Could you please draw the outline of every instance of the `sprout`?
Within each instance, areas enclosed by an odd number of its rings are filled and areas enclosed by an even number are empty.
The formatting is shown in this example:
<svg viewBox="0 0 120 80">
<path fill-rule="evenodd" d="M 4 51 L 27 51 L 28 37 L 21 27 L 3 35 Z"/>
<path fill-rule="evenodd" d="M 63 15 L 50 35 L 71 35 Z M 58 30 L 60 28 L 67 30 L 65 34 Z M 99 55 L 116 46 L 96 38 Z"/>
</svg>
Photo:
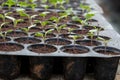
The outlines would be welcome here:
<svg viewBox="0 0 120 80">
<path fill-rule="evenodd" d="M 71 35 L 68 37 L 70 37 L 74 40 L 74 44 L 75 46 L 75 41 L 82 36 L 78 35 Z"/>
<path fill-rule="evenodd" d="M 106 54 L 106 50 L 108 43 L 110 40 L 105 39 L 101 37 L 99 37 L 96 39 L 103 41 L 105 48 L 105 52 Z"/>
<path fill-rule="evenodd" d="M 90 20 L 90 18 L 91 20 L 93 16 L 94 18 L 95 14 L 91 13 L 87 13 L 85 16 L 86 21 Z"/>
<path fill-rule="evenodd" d="M 35 26 L 37 26 L 35 24 L 28 27 L 24 28 L 21 28 L 24 32 L 28 34 L 30 29 Z"/>
<path fill-rule="evenodd" d="M 58 5 L 57 0 L 49 0 L 50 5 L 51 3 L 56 9 L 57 7 L 57 3 Z"/>
<path fill-rule="evenodd" d="M 20 6 L 20 8 L 26 8 L 28 5 L 26 2 L 20 1 L 18 2 L 18 6 Z"/>
<path fill-rule="evenodd" d="M 12 6 L 16 5 L 16 2 L 13 0 L 8 0 L 1 5 L 7 5 L 9 9 L 10 10 Z"/>
<path fill-rule="evenodd" d="M 43 12 L 38 15 L 42 17 L 45 19 L 45 17 L 51 12 Z"/>
<path fill-rule="evenodd" d="M 95 25 L 94 27 L 96 31 L 97 37 L 99 37 L 99 32 L 103 29 L 100 27 L 101 28 L 97 28 Z"/>
<path fill-rule="evenodd" d="M 39 15 L 32 15 L 32 16 L 26 13 L 22 10 L 17 12 L 21 15 L 19 16 L 26 17 L 30 20 L 29 21 L 30 25 L 33 25 L 32 19 L 36 17 L 37 16 Z"/>
<path fill-rule="evenodd" d="M 93 43 L 92 44 L 93 41 L 94 33 L 98 31 L 94 29 L 89 31 L 88 36 L 90 36 L 91 40 L 91 46 Z"/>
<path fill-rule="evenodd" d="M 4 14 L 0 14 L 0 18 L 2 18 L 3 22 L 5 22 L 5 18 L 9 15 L 13 13 L 12 12 L 8 12 Z"/>
<path fill-rule="evenodd" d="M 7 24 L 9 23 L 7 22 L 3 22 L 0 26 L 0 30 L 1 32 L 2 27 L 6 25 Z"/>
<path fill-rule="evenodd" d="M 67 28 L 69 32 L 70 35 L 72 31 L 76 29 L 73 28 Z"/>
<path fill-rule="evenodd" d="M 0 32 L 0 36 L 2 37 L 4 41 L 6 41 L 6 37 L 8 33 L 12 32 L 14 30 L 9 30 L 5 31 L 4 33 L 2 32 Z"/>
<path fill-rule="evenodd" d="M 90 12 L 91 10 L 91 8 L 90 7 L 86 5 L 80 4 L 80 8 L 84 11 L 82 12 L 83 14 L 86 10 L 86 12 Z"/>
<path fill-rule="evenodd" d="M 44 33 L 39 32 L 35 33 L 35 36 L 38 37 L 42 37 L 43 42 L 45 43 L 46 38 L 47 34 L 51 33 L 53 30 L 54 29 L 49 29 L 51 30 L 48 30 Z"/>
<path fill-rule="evenodd" d="M 23 21 L 23 19 L 16 19 L 12 17 L 8 16 L 5 17 L 11 20 L 12 20 L 14 27 L 15 28 L 16 28 L 18 23 Z"/>
<path fill-rule="evenodd" d="M 48 21 L 46 21 L 34 20 L 35 23 L 40 23 L 42 27 L 42 28 L 44 32 L 45 30 L 46 25 L 50 22 Z"/>
<path fill-rule="evenodd" d="M 41 7 L 42 7 L 47 11 L 49 7 L 50 6 L 43 4 L 45 5 L 41 5 Z"/>
<path fill-rule="evenodd" d="M 62 29 L 66 27 L 66 24 L 65 24 L 58 26 L 55 24 L 54 26 L 58 33 L 58 35 L 59 35 Z"/>
</svg>

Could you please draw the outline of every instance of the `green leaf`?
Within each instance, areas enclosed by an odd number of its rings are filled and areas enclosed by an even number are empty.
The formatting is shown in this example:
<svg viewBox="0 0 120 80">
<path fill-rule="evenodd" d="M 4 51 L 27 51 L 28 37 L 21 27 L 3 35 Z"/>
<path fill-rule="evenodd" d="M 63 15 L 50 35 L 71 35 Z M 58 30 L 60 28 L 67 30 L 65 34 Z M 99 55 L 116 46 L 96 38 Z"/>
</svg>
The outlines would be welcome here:
<svg viewBox="0 0 120 80">
<path fill-rule="evenodd" d="M 95 14 L 89 13 L 85 15 L 85 18 L 88 20 L 92 19 L 93 16 L 94 18 Z"/>
<path fill-rule="evenodd" d="M 51 29 L 49 30 L 48 30 L 44 33 L 47 34 L 51 33 L 54 29 Z"/>
<path fill-rule="evenodd" d="M 34 34 L 36 35 L 34 36 L 39 37 L 43 37 L 43 33 L 39 32 L 38 32 Z"/>
</svg>

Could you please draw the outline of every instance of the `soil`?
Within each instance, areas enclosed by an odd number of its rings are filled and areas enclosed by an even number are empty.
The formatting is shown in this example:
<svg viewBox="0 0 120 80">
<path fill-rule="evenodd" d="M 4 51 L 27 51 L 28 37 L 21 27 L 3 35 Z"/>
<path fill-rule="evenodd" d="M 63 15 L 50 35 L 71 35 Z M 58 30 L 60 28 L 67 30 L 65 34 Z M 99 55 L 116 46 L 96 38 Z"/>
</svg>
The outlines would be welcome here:
<svg viewBox="0 0 120 80">
<path fill-rule="evenodd" d="M 42 31 L 42 29 L 34 27 L 33 27 L 31 28 L 30 28 L 29 32 L 38 32 Z"/>
<path fill-rule="evenodd" d="M 77 48 L 73 46 L 72 48 L 67 48 L 62 51 L 70 54 L 81 54 L 89 52 L 87 49 L 85 49 Z"/>
<path fill-rule="evenodd" d="M 87 30 L 74 30 L 71 32 L 78 34 L 86 35 L 89 31 Z"/>
<path fill-rule="evenodd" d="M 101 45 L 101 43 L 97 41 L 92 41 L 91 43 L 91 40 L 80 40 L 76 41 L 76 45 L 77 44 L 85 46 L 97 46 Z"/>
<path fill-rule="evenodd" d="M 13 41 L 15 41 L 19 43 L 27 44 L 31 44 L 40 43 L 42 41 L 40 40 L 35 38 L 25 37 L 21 38 L 23 37 L 19 38 L 18 38 Z"/>
<path fill-rule="evenodd" d="M 10 26 L 6 25 L 4 26 L 3 26 L 1 30 L 3 31 L 12 30 L 13 28 L 13 26 L 8 25 Z"/>
<path fill-rule="evenodd" d="M 6 37 L 5 40 L 1 37 L 0 38 L 0 42 L 6 42 L 12 40 L 10 38 Z"/>
<path fill-rule="evenodd" d="M 57 45 L 66 45 L 71 44 L 71 42 L 67 40 L 63 39 L 58 38 L 60 39 L 55 38 L 54 39 L 50 39 L 46 40 L 47 45 L 48 44 Z"/>
<path fill-rule="evenodd" d="M 81 27 L 74 25 L 67 25 L 66 28 L 78 29 Z"/>
<path fill-rule="evenodd" d="M 98 50 L 100 51 L 96 51 L 96 52 L 107 55 L 119 55 L 120 53 L 117 53 L 113 51 L 106 51 L 105 53 L 105 50 Z"/>
<path fill-rule="evenodd" d="M 106 36 L 98 36 L 106 40 L 109 40 L 112 39 Z M 97 39 L 98 37 L 97 36 L 93 36 L 93 39 Z M 91 39 L 91 37 L 89 35 L 87 38 Z"/>
<path fill-rule="evenodd" d="M 68 32 L 68 30 L 64 29 L 63 28 L 60 32 L 60 34 L 67 34 Z M 58 34 L 57 30 L 53 30 L 53 33 Z"/>
<path fill-rule="evenodd" d="M 0 51 L 8 51 L 6 52 L 13 51 L 19 51 L 23 49 L 24 47 L 23 46 L 12 43 L 3 43 L 1 44 L 0 45 Z"/>
<path fill-rule="evenodd" d="M 46 45 L 38 45 L 40 44 L 28 47 L 29 50 L 33 52 L 40 53 L 45 53 L 43 54 L 47 53 L 51 53 L 57 51 L 57 48 L 54 47 L 49 45 L 50 46 Z"/>
<path fill-rule="evenodd" d="M 83 26 L 84 29 L 89 30 L 95 29 L 94 26 Z M 104 29 L 100 27 L 96 26 L 97 29 L 102 29 L 99 31 L 103 31 Z"/>
<path fill-rule="evenodd" d="M 9 33 L 8 32 L 7 36 L 12 37 L 22 37 L 27 36 L 27 34 L 21 31 L 13 31 Z"/>
<path fill-rule="evenodd" d="M 89 22 L 98 22 L 98 21 L 94 19 L 90 19 L 90 20 L 87 21 Z"/>
<path fill-rule="evenodd" d="M 72 35 L 77 35 L 75 34 L 61 34 L 60 37 L 67 39 L 72 39 L 72 40 L 74 39 L 68 36 Z M 77 40 L 82 39 L 84 39 L 84 36 L 80 36 L 82 37 L 77 38 Z"/>
</svg>

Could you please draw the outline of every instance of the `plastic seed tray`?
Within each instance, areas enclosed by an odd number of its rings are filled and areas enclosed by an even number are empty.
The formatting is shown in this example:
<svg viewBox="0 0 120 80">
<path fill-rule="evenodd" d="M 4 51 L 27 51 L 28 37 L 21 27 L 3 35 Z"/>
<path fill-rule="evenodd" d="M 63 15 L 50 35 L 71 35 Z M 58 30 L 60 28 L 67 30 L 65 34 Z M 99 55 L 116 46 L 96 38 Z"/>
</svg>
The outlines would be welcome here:
<svg viewBox="0 0 120 80">
<path fill-rule="evenodd" d="M 8 42 L 15 43 L 21 44 L 21 45 L 25 48 L 19 51 L 11 52 L 0 52 L 0 54 L 5 55 L 18 55 L 22 56 L 20 55 L 27 56 L 53 56 L 57 57 L 55 56 L 60 57 L 119 57 L 120 55 L 120 53 L 117 55 L 106 55 L 98 53 L 96 53 L 93 49 L 93 48 L 98 47 L 100 47 L 98 46 L 93 46 L 91 47 L 87 46 L 83 46 L 89 50 L 89 52 L 82 54 L 72 54 L 66 53 L 61 50 L 63 48 L 61 47 L 68 46 L 69 45 L 53 45 L 51 45 L 57 48 L 57 51 L 56 51 L 52 53 L 45 53 L 47 54 L 40 53 L 30 52 L 32 51 L 28 50 L 29 46 L 33 45 L 35 44 L 30 44 L 20 43 L 13 41 L 17 38 L 20 38 L 18 37 L 10 37 L 11 39 L 12 40 L 7 42 L 10 43 Z M 120 41 L 120 36 L 112 27 L 105 19 L 102 15 L 98 14 L 96 14 L 94 18 L 95 19 L 99 21 L 97 22 L 95 22 L 90 25 L 94 25 L 98 26 L 98 25 L 105 29 L 102 31 L 100 31 L 100 35 L 106 36 L 111 38 L 108 44 L 108 46 L 113 47 L 119 49 L 116 51 L 120 52 L 120 42 L 119 39 Z M 85 34 L 84 37 L 82 40 L 89 40 Z M 34 43 L 37 44 L 43 44 L 43 41 L 40 39 L 39 39 L 41 42 Z M 30 35 L 34 33 L 29 32 L 29 36 L 27 37 L 32 37 L 32 38 L 34 37 Z M 71 41 L 71 44 L 68 44 L 70 45 L 74 45 L 73 44 L 74 41 L 72 40 L 68 40 Z M 80 30 L 81 28 L 80 26 L 82 25 L 75 24 L 73 25 L 79 26 Z M 104 42 L 98 41 L 102 44 L 100 46 L 104 46 L 103 43 Z M 67 22 L 70 24 L 72 23 Z M 58 36 L 57 34 L 56 36 Z M 81 44 L 80 46 L 82 46 Z"/>
</svg>

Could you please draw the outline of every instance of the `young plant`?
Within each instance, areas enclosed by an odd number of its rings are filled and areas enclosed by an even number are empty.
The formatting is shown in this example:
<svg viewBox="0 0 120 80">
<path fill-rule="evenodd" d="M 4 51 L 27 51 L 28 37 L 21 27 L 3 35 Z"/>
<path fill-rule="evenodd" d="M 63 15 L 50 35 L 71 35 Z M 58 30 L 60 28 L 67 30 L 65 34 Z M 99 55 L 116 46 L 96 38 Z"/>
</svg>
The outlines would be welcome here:
<svg viewBox="0 0 120 80">
<path fill-rule="evenodd" d="M 41 17 L 43 17 L 44 20 L 46 17 L 50 12 L 43 12 L 38 15 Z"/>
<path fill-rule="evenodd" d="M 20 8 L 26 8 L 28 5 L 26 2 L 20 1 L 18 2 L 18 6 L 20 6 Z"/>
<path fill-rule="evenodd" d="M 91 8 L 87 5 L 80 4 L 80 8 L 82 9 L 82 13 L 86 12 L 90 12 L 91 10 Z"/>
<path fill-rule="evenodd" d="M 21 28 L 21 30 L 23 30 L 26 34 L 27 32 L 27 36 L 29 32 L 32 27 L 37 26 L 35 25 L 30 25 L 30 26 L 25 28 Z"/>
<path fill-rule="evenodd" d="M 7 5 L 10 12 L 11 7 L 17 4 L 15 2 L 14 0 L 6 0 L 8 1 L 4 2 L 5 3 L 1 5 Z"/>
<path fill-rule="evenodd" d="M 91 42 L 91 46 L 93 44 L 93 40 L 94 34 L 96 31 L 97 30 L 89 30 L 88 36 L 90 36 Z"/>
<path fill-rule="evenodd" d="M 65 10 L 65 7 L 62 5 L 67 2 L 63 0 L 57 0 L 57 2 L 60 6 L 60 8 Z"/>
<path fill-rule="evenodd" d="M 45 43 L 45 42 L 47 35 L 48 34 L 52 32 L 53 30 L 54 29 L 49 29 L 51 30 L 48 30 L 44 33 L 39 32 L 35 33 L 35 37 L 42 37 L 43 42 Z"/>
<path fill-rule="evenodd" d="M 75 45 L 76 44 L 75 41 L 81 36 L 77 35 L 70 35 L 69 37 L 73 38 L 74 42 L 73 43 L 74 45 L 73 50 L 76 54 L 76 51 L 75 48 L 76 50 Z"/>
<path fill-rule="evenodd" d="M 56 7 L 57 9 L 57 3 L 58 5 L 57 0 L 49 0 L 49 3 L 53 5 L 55 9 Z"/>
<path fill-rule="evenodd" d="M 1 38 L 2 37 L 4 41 L 6 41 L 6 37 L 8 33 L 12 32 L 14 30 L 8 30 L 4 32 L 1 31 L 0 34 Z"/>
<path fill-rule="evenodd" d="M 71 35 L 68 37 L 70 37 L 74 40 L 73 44 L 74 43 L 75 46 L 75 41 L 82 36 L 78 35 Z"/>
<path fill-rule="evenodd" d="M 47 11 L 49 7 L 48 5 L 44 4 L 42 4 L 41 7 L 42 7 Z"/>
<path fill-rule="evenodd" d="M 101 28 L 97 28 L 95 25 L 94 28 L 96 30 L 97 38 L 99 37 L 99 32 L 103 29 L 100 27 Z"/>
<path fill-rule="evenodd" d="M 16 28 L 17 28 L 17 24 L 20 22 L 22 22 L 25 20 L 21 19 L 16 19 L 12 17 L 8 16 L 5 17 L 11 20 L 12 20 L 13 23 L 13 27 Z"/>
<path fill-rule="evenodd" d="M 66 24 L 61 25 L 59 26 L 55 24 L 54 23 L 54 27 L 57 31 L 57 34 L 60 35 L 62 29 L 66 27 Z"/>
<path fill-rule="evenodd" d="M 28 14 L 22 10 L 17 12 L 21 15 L 19 16 L 26 17 L 30 20 L 29 21 L 30 25 L 33 25 L 32 19 L 36 17 L 37 16 L 39 15 L 32 15 L 32 16 Z"/>
<path fill-rule="evenodd" d="M 67 28 L 69 33 L 70 35 L 74 29 L 75 30 L 74 28 L 73 28 Z"/>
<path fill-rule="evenodd" d="M 6 12 L 8 13 L 0 14 L 0 17 L 5 24 L 5 20 L 8 15 L 12 14 L 12 12 Z"/>
<path fill-rule="evenodd" d="M 99 40 L 103 41 L 105 48 L 104 52 L 105 51 L 106 54 L 107 48 L 107 47 L 109 40 L 107 40 L 101 37 L 98 37 L 98 41 Z"/>
<path fill-rule="evenodd" d="M 86 14 L 85 15 L 85 20 L 88 21 L 92 19 L 95 15 L 94 13 L 88 13 Z"/>
<path fill-rule="evenodd" d="M 7 22 L 3 22 L 0 26 L 0 31 L 2 31 L 2 27 L 6 25 L 7 24 L 9 23 Z"/>
<path fill-rule="evenodd" d="M 42 27 L 44 33 L 45 31 L 45 29 L 46 25 L 50 22 L 48 21 L 44 21 L 36 20 L 33 22 L 38 23 L 42 24 L 41 25 L 40 29 Z"/>
</svg>

